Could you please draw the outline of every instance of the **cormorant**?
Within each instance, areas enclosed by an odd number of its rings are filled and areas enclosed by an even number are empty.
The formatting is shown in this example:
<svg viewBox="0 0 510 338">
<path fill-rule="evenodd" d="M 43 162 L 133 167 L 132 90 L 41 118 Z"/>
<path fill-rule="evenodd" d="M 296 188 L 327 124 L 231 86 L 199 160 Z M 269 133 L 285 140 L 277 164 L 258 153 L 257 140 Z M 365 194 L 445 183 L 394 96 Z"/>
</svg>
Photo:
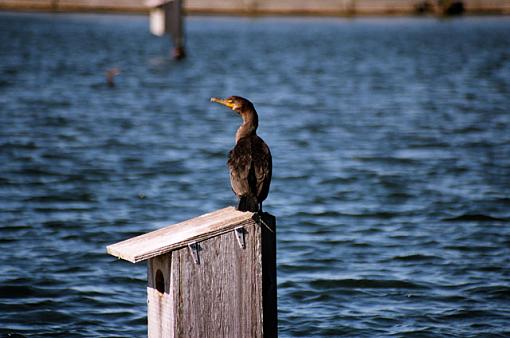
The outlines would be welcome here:
<svg viewBox="0 0 510 338">
<path fill-rule="evenodd" d="M 242 118 L 243 122 L 237 131 L 235 136 L 236 144 L 229 154 L 227 163 L 230 171 L 230 180 L 232 189 L 239 199 L 237 210 L 241 211 L 262 212 L 262 203 L 266 198 L 269 191 L 272 173 L 272 157 L 268 146 L 256 133 L 258 125 L 258 115 L 252 103 L 248 100 L 244 98 L 236 96 L 232 96 L 225 99 L 211 98 L 211 102 L 216 102 L 226 106 L 239 114 Z"/>
</svg>

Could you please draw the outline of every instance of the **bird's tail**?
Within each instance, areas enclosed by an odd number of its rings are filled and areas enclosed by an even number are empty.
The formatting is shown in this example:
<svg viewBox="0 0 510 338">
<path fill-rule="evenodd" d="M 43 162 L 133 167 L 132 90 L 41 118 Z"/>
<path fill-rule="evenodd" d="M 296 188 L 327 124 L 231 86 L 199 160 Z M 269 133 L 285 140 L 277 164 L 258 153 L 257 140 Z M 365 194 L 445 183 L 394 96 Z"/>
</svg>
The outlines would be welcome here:
<svg viewBox="0 0 510 338">
<path fill-rule="evenodd" d="M 242 211 L 258 212 L 259 210 L 258 202 L 256 197 L 250 194 L 251 195 L 245 195 L 240 197 L 239 203 L 237 209 L 237 210 Z"/>
</svg>

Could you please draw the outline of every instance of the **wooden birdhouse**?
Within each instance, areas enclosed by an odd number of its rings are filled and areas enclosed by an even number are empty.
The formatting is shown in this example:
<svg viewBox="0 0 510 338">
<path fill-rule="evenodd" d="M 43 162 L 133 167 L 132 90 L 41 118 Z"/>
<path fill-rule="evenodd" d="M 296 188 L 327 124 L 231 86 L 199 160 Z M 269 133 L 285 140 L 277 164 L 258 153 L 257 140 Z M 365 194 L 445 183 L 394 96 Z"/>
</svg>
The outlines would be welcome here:
<svg viewBox="0 0 510 338">
<path fill-rule="evenodd" d="M 135 263 L 147 260 L 148 337 L 277 337 L 276 276 L 276 247 L 275 218 L 271 215 L 237 211 L 232 207 L 228 207 L 136 237 L 108 246 L 107 250 L 109 254 Z"/>
</svg>

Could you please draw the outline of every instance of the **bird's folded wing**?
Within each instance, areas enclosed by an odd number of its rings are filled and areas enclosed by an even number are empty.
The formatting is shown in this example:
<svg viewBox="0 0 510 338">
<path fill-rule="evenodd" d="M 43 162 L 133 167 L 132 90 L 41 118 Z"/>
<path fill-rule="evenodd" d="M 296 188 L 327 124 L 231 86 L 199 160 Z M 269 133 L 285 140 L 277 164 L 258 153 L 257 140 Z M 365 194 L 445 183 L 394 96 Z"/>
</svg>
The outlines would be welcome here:
<svg viewBox="0 0 510 338">
<path fill-rule="evenodd" d="M 251 139 L 247 138 L 244 138 L 239 140 L 234 148 L 230 151 L 228 161 L 227 163 L 230 171 L 230 179 L 233 191 L 239 196 L 247 194 L 251 192 L 250 185 L 250 179 L 249 179 L 252 163 Z"/>
<path fill-rule="evenodd" d="M 253 164 L 257 185 L 256 190 L 257 190 L 256 194 L 260 201 L 264 200 L 267 196 L 269 189 L 271 179 L 272 171 L 272 161 L 271 154 L 269 148 L 265 142 L 260 138 L 258 136 L 256 141 L 253 145 L 253 153 L 252 157 Z"/>
</svg>

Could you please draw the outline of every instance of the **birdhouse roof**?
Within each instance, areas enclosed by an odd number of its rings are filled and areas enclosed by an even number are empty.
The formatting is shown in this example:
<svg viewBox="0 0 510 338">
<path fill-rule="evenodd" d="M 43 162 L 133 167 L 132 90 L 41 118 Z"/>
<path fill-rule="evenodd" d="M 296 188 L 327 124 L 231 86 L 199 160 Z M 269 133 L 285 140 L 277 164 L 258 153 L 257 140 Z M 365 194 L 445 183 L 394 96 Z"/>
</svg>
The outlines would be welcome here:
<svg viewBox="0 0 510 338">
<path fill-rule="evenodd" d="M 107 246 L 107 252 L 112 255 L 134 263 L 167 253 L 185 246 L 191 243 L 200 241 L 223 234 L 247 223 L 253 222 L 255 213 L 249 212 L 241 212 L 232 207 L 229 207 L 196 217 L 186 221 L 175 224 L 135 237 Z"/>
</svg>

